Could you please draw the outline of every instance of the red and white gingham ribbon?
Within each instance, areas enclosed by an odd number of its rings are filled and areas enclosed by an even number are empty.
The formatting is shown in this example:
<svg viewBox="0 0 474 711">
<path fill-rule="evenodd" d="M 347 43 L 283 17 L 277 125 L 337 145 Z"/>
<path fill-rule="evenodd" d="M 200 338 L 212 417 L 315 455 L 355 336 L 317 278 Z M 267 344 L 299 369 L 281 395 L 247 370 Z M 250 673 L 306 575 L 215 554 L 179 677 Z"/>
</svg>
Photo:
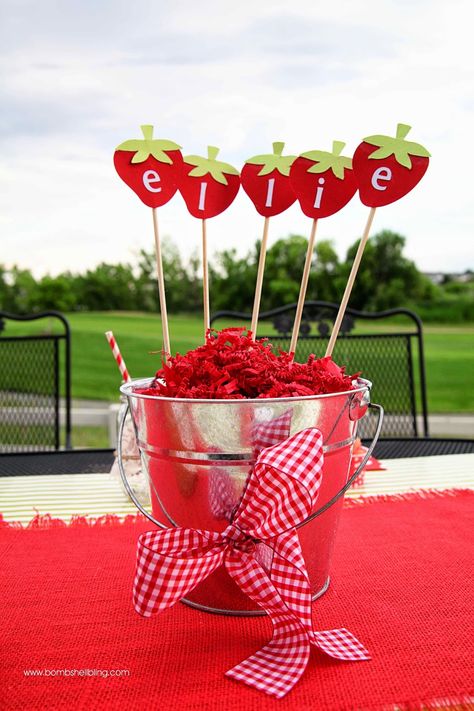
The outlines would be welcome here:
<svg viewBox="0 0 474 711">
<path fill-rule="evenodd" d="M 236 485 L 226 470 L 216 467 L 209 473 L 209 501 L 210 509 L 215 518 L 230 521 L 235 508 L 239 502 L 239 495 L 236 490 Z M 262 449 L 273 446 L 289 438 L 292 418 L 292 410 L 288 410 L 281 415 L 269 420 L 253 424 L 250 434 L 252 444 L 253 458 L 256 460 Z"/>
<path fill-rule="evenodd" d="M 234 519 L 222 533 L 182 528 L 148 532 L 139 536 L 134 593 L 135 609 L 145 617 L 174 605 L 222 564 L 244 592 L 267 612 L 273 622 L 273 633 L 271 641 L 257 652 L 228 671 L 226 675 L 280 699 L 293 687 L 306 669 L 312 644 L 333 658 L 352 661 L 369 659 L 368 651 L 346 628 L 317 632 L 312 627 L 310 586 L 297 532 L 294 526 L 307 518 L 313 509 L 321 482 L 323 458 L 322 434 L 316 429 L 306 429 L 283 442 L 260 452 Z M 273 553 L 270 576 L 259 563 L 258 549 L 262 547 L 269 547 Z"/>
</svg>

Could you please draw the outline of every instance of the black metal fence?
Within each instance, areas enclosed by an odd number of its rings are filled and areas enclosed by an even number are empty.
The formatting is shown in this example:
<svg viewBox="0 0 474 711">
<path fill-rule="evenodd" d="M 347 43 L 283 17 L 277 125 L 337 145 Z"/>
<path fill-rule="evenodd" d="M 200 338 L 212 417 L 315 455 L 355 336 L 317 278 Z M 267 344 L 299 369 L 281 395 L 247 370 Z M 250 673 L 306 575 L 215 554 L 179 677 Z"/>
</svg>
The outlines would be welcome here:
<svg viewBox="0 0 474 711">
<path fill-rule="evenodd" d="M 428 423 L 422 325 L 418 315 L 406 309 L 394 309 L 376 313 L 361 312 L 348 308 L 333 353 L 334 362 L 346 366 L 347 372 L 354 373 L 359 372 L 373 383 L 372 400 L 384 406 L 385 414 L 382 432 L 382 437 L 409 437 L 428 436 Z M 335 304 L 319 301 L 308 301 L 305 305 L 295 357 L 297 361 L 304 362 L 312 352 L 318 357 L 324 356 L 332 327 L 339 307 Z M 289 349 L 296 305 L 292 304 L 259 314 L 258 337 L 268 337 L 272 344 L 285 350 Z M 229 311 L 219 311 L 212 316 L 211 323 L 215 324 L 217 320 L 238 320 L 241 324 L 250 321 L 252 314 Z M 355 329 L 364 322 L 379 322 L 391 325 L 386 332 L 365 333 L 367 327 Z M 369 414 L 361 423 L 359 433 L 361 437 L 370 437 L 375 424 Z M 410 323 L 408 330 L 402 330 L 394 318 L 401 316 L 408 318 Z"/>
<path fill-rule="evenodd" d="M 0 453 L 57 450 L 62 447 L 71 448 L 71 373 L 70 330 L 68 322 L 61 313 L 53 311 L 21 316 L 0 311 Z M 31 323 L 42 320 L 40 333 L 31 334 Z M 61 409 L 64 413 L 64 422 L 61 421 Z"/>
</svg>

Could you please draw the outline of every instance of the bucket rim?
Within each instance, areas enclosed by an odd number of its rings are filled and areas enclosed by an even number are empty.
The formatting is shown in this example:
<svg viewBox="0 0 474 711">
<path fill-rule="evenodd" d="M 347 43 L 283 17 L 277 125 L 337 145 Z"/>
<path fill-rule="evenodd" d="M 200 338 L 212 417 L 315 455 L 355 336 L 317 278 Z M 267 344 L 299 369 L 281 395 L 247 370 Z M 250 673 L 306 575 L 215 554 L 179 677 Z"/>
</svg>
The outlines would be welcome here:
<svg viewBox="0 0 474 711">
<path fill-rule="evenodd" d="M 277 398 L 231 398 L 227 399 L 168 397 L 161 395 L 151 395 L 133 392 L 133 388 L 138 387 L 147 387 L 154 381 L 154 377 L 132 379 L 120 386 L 120 392 L 129 398 L 132 398 L 173 403 L 192 403 L 201 404 L 205 403 L 237 406 L 246 403 L 262 405 L 266 403 L 281 403 L 288 402 L 317 400 L 330 398 L 338 396 L 349 395 L 366 391 L 371 391 L 372 386 L 372 382 L 364 378 L 357 378 L 357 387 L 350 390 L 304 396 Z"/>
</svg>

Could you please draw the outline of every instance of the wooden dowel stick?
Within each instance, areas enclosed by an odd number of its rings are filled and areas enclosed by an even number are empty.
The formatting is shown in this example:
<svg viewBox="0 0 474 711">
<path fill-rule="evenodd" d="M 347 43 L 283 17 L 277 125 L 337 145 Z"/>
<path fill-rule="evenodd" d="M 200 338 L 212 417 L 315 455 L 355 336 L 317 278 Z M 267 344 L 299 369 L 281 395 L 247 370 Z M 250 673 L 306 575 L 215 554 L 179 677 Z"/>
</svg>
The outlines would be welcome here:
<svg viewBox="0 0 474 711">
<path fill-rule="evenodd" d="M 364 232 L 359 244 L 342 299 L 326 351 L 326 356 L 331 356 L 334 348 L 345 313 L 362 257 L 370 232 L 375 213 L 376 207 L 371 207 Z"/>
<path fill-rule="evenodd" d="M 171 355 L 168 322 L 164 279 L 161 248 L 159 235 L 158 224 L 157 208 L 152 208 L 154 230 L 156 257 L 158 281 L 158 285 L 163 337 L 163 346 L 164 350 L 167 355 Z"/>
<path fill-rule="evenodd" d="M 251 325 L 252 339 L 255 342 L 256 337 L 262 289 L 263 279 L 265 264 L 270 217 L 265 217 L 258 267 L 256 284 L 253 308 Z"/>
<path fill-rule="evenodd" d="M 304 305 L 312 260 L 317 224 L 317 219 L 314 219 L 308 244 L 300 289 L 295 318 L 290 346 L 290 353 L 295 353 L 298 339 Z"/>
<path fill-rule="evenodd" d="M 208 262 L 207 249 L 207 241 L 206 220 L 202 218 L 202 258 L 203 280 L 203 300 L 204 322 L 204 338 L 206 338 L 207 331 L 210 327 L 210 313 L 209 290 Z"/>
</svg>

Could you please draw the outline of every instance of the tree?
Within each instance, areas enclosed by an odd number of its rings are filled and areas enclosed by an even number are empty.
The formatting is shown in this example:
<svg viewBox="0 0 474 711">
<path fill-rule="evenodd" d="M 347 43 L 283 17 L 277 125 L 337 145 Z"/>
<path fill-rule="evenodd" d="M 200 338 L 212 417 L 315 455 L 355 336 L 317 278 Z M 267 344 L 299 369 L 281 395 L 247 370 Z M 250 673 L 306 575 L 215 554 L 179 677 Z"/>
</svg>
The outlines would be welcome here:
<svg viewBox="0 0 474 711">
<path fill-rule="evenodd" d="M 181 254 L 176 246 L 170 240 L 164 239 L 162 246 L 162 258 L 165 281 L 167 308 L 170 312 L 190 312 L 200 310 L 202 306 L 202 283 L 199 274 L 200 260 L 195 251 L 191 253 L 187 263 L 183 262 Z M 157 276 L 157 269 L 155 253 L 141 250 L 139 258 L 137 285 L 138 298 L 141 304 L 140 309 L 156 311 L 159 307 Z"/>
<path fill-rule="evenodd" d="M 316 244 L 312 270 L 309 281 L 308 298 L 333 302 L 338 301 L 341 267 L 338 256 L 331 240 L 323 240 Z"/>
<path fill-rule="evenodd" d="M 267 251 L 261 303 L 261 310 L 269 310 L 279 306 L 296 302 L 299 294 L 308 243 L 305 237 L 298 235 L 291 235 L 276 241 Z M 218 267 L 212 267 L 212 296 L 213 310 L 221 309 L 240 310 L 250 312 L 253 307 L 257 267 L 261 243 L 257 242 L 254 249 L 242 257 L 238 257 L 235 249 L 218 253 L 214 261 Z M 331 241 L 325 240 L 316 245 L 309 279 L 307 299 L 334 300 L 337 295 L 337 278 L 340 271 L 340 263 Z"/>
<path fill-rule="evenodd" d="M 9 307 L 12 311 L 25 314 L 31 312 L 34 308 L 37 285 L 36 281 L 29 270 L 21 269 L 14 266 L 10 272 L 11 286 Z"/>
<path fill-rule="evenodd" d="M 300 282 L 304 264 L 307 245 L 307 241 L 304 237 L 297 235 L 290 235 L 289 237 L 277 240 L 267 251 L 262 298 L 262 309 L 267 310 L 275 307 L 294 302 L 298 297 Z"/>
<path fill-rule="evenodd" d="M 256 276 L 256 269 L 258 242 L 254 253 L 250 252 L 243 257 L 239 258 L 235 249 L 225 250 L 216 254 L 215 258 L 209 265 L 211 295 L 211 311 L 226 309 L 248 311 L 253 300 Z"/>
<path fill-rule="evenodd" d="M 308 240 L 300 235 L 291 235 L 278 241 L 267 251 L 262 298 L 262 309 L 266 310 L 297 301 L 299 294 L 308 244 Z M 334 300 L 337 294 L 337 285 L 335 281 L 340 269 L 338 257 L 331 240 L 324 240 L 316 244 L 313 257 L 307 292 L 307 299 Z"/>
<path fill-rule="evenodd" d="M 77 293 L 77 307 L 86 310 L 136 310 L 137 306 L 135 277 L 131 265 L 117 265 L 101 263 L 93 270 L 88 270 L 85 275 L 77 277 L 76 283 Z"/>
<path fill-rule="evenodd" d="M 48 309 L 69 310 L 142 310 L 155 312 L 159 309 L 155 253 L 142 250 L 135 265 L 103 263 L 83 274 L 65 273 L 36 280 L 29 270 L 13 267 L 10 271 L 0 265 L 0 308 L 19 314 Z M 381 310 L 398 306 L 410 306 L 422 311 L 426 318 L 434 318 L 436 313 L 442 318 L 471 320 L 473 316 L 473 281 L 463 284 L 453 281 L 441 287 L 435 285 L 420 273 L 414 263 L 404 256 L 405 237 L 385 229 L 371 237 L 367 244 L 350 300 L 350 306 L 363 310 Z M 252 249 L 240 257 L 235 249 L 222 250 L 213 256 L 209 263 L 211 311 L 224 309 L 250 312 L 253 306 L 257 268 L 261 244 L 258 240 Z M 261 310 L 267 310 L 297 301 L 308 242 L 303 236 L 293 234 L 278 240 L 268 249 L 262 291 Z M 165 239 L 162 246 L 167 304 L 169 313 L 202 311 L 202 284 L 200 259 L 196 251 L 184 257 L 172 242 Z M 307 291 L 307 300 L 313 299 L 340 302 L 359 242 L 350 247 L 345 261 L 340 261 L 331 240 L 316 241 Z"/>
<path fill-rule="evenodd" d="M 73 286 L 74 282 L 72 275 L 68 274 L 63 274 L 56 277 L 52 277 L 48 275 L 44 277 L 38 282 L 33 296 L 32 305 L 33 310 L 58 310 L 64 312 L 72 311 L 76 308 L 77 302 L 76 294 Z"/>
<path fill-rule="evenodd" d="M 11 311 L 12 309 L 12 301 L 11 286 L 9 282 L 9 274 L 3 265 L 0 265 L 0 310 Z"/>
<path fill-rule="evenodd" d="M 351 296 L 350 305 L 355 308 L 362 310 L 382 310 L 404 305 L 411 301 L 427 297 L 432 291 L 432 284 L 418 270 L 415 264 L 403 255 L 403 251 L 405 244 L 405 238 L 399 234 L 385 229 L 373 236 L 367 243 Z M 359 240 L 348 249 L 346 260 L 341 269 L 342 281 L 339 299 L 340 298 L 356 253 Z"/>
</svg>

